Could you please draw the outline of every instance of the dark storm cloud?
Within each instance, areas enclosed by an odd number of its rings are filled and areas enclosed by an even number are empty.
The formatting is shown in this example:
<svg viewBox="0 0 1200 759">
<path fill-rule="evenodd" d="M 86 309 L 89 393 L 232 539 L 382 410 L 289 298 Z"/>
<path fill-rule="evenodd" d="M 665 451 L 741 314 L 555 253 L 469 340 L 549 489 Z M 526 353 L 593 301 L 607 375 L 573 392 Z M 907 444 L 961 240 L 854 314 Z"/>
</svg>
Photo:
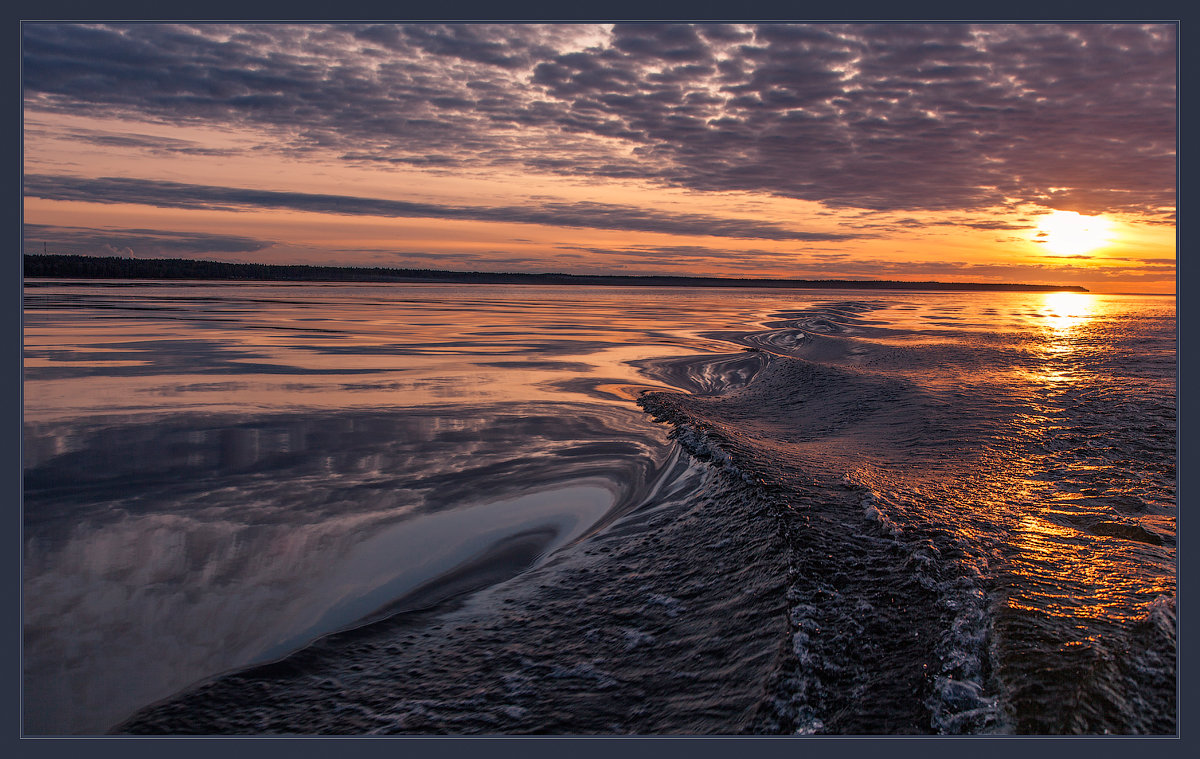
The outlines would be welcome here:
<svg viewBox="0 0 1200 759">
<path fill-rule="evenodd" d="M 179 255 L 186 256 L 217 253 L 238 253 L 255 252 L 270 247 L 273 242 L 238 236 L 198 233 L 188 233 L 147 229 L 105 229 L 34 224 L 25 224 L 23 236 L 25 251 L 29 253 L 42 253 L 44 249 L 50 253 L 94 255 L 144 255 L 164 257 Z"/>
<path fill-rule="evenodd" d="M 540 206 L 510 207 L 454 206 L 349 196 L 257 190 L 122 178 L 89 179 L 63 176 L 26 175 L 25 196 L 62 201 L 76 201 L 115 204 L 137 204 L 168 208 L 238 211 L 267 208 L 309 212 L 363 216 L 454 219 L 461 220 L 537 224 L 553 226 L 690 235 L 799 241 L 829 241 L 854 239 L 862 235 L 790 230 L 770 223 L 697 214 L 669 214 L 635 207 L 587 202 L 543 202 Z"/>
<path fill-rule="evenodd" d="M 215 123 L 263 130 L 288 151 L 332 150 L 352 160 L 443 166 L 503 166 L 584 176 L 639 179 L 707 191 L 743 190 L 822 202 L 830 206 L 882 210 L 978 210 L 1011 201 L 1032 201 L 1082 212 L 1131 211 L 1170 220 L 1175 200 L 1175 27 L 1167 24 L 941 24 L 698 26 L 667 24 L 616 25 L 606 36 L 581 39 L 578 27 L 457 25 L 199 26 L 150 25 L 91 26 L 23 24 L 25 95 L 29 110 L 150 118 L 169 123 Z"/>
</svg>

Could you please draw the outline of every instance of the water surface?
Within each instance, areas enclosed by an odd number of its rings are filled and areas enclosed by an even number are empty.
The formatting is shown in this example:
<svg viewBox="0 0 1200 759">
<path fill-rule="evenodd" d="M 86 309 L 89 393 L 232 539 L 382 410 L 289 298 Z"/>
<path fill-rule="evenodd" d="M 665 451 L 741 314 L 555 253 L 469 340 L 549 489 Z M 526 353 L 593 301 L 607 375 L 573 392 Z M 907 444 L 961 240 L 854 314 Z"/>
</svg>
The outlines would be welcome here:
<svg viewBox="0 0 1200 759">
<path fill-rule="evenodd" d="M 32 282 L 25 286 L 24 725 L 26 733 L 165 732 L 721 733 L 740 732 L 1174 732 L 1175 374 L 1174 300 L 1094 295 L 337 284 Z"/>
</svg>

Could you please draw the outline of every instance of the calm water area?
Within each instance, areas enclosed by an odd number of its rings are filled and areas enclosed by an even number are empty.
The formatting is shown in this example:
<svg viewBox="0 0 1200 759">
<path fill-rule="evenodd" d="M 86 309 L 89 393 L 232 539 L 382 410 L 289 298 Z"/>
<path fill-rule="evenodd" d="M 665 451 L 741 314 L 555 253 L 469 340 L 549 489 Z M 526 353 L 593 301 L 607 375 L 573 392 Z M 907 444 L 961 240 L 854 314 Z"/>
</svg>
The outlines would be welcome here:
<svg viewBox="0 0 1200 759">
<path fill-rule="evenodd" d="M 23 721 L 25 734 L 170 733 L 889 733 L 894 732 L 1171 733 L 1175 732 L 1175 299 L 1166 297 L 1075 294 L 441 285 L 26 280 L 24 292 Z"/>
</svg>

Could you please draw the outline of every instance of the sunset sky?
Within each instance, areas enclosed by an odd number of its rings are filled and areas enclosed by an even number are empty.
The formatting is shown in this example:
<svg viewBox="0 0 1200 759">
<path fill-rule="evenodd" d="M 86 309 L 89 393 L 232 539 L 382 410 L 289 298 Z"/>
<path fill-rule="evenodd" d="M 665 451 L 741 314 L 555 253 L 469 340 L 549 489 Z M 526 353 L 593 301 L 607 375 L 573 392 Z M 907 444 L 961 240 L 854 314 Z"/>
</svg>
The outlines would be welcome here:
<svg viewBox="0 0 1200 759">
<path fill-rule="evenodd" d="M 1173 24 L 506 25 L 462 24 L 205 25 L 24 23 L 23 35 L 25 251 L 273 263 L 300 263 L 497 271 L 1015 282 L 1081 285 L 1097 292 L 1175 292 L 1177 30 Z"/>
</svg>

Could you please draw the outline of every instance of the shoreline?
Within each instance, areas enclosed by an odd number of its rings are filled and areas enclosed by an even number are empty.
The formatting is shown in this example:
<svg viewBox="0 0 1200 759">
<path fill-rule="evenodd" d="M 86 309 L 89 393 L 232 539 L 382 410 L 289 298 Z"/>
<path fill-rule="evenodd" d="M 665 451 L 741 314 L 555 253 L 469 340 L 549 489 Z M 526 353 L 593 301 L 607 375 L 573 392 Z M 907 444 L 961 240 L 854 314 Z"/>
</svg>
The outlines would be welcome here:
<svg viewBox="0 0 1200 759">
<path fill-rule="evenodd" d="M 29 279 L 75 279 L 196 280 L 296 282 L 428 283 L 435 284 L 496 284 L 673 287 L 734 287 L 738 288 L 1033 292 L 1091 292 L 1078 285 L 1039 285 L 1015 283 L 966 283 L 921 281 L 865 280 L 823 280 L 697 277 L 656 275 L 580 275 L 556 273 L 507 273 L 296 265 L 245 264 L 185 259 L 138 259 L 51 254 L 24 256 L 24 278 Z"/>
</svg>

